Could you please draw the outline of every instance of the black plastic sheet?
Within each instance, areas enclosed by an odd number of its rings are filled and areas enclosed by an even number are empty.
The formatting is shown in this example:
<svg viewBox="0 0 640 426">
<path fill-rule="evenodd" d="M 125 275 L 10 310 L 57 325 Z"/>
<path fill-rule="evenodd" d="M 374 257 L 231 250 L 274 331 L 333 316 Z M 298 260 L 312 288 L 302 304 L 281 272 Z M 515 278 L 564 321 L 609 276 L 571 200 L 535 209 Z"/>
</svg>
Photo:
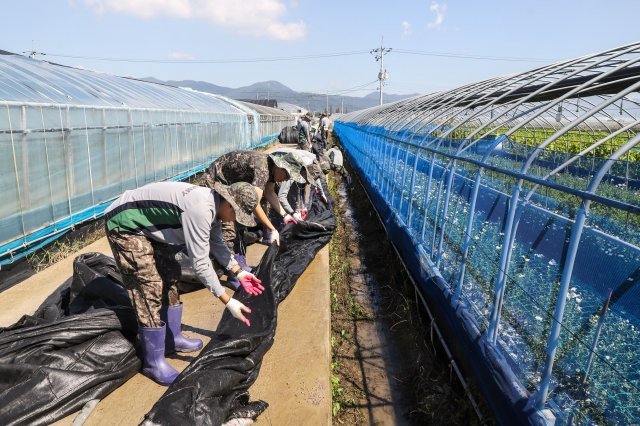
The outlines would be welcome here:
<svg viewBox="0 0 640 426">
<path fill-rule="evenodd" d="M 179 376 L 148 414 L 143 424 L 168 425 L 186 424 L 209 425 L 218 425 L 235 418 L 255 418 L 267 408 L 267 403 L 262 401 L 249 402 L 248 388 L 254 383 L 258 375 L 263 357 L 273 343 L 277 319 L 277 305 L 290 293 L 299 277 L 311 262 L 319 250 L 329 242 L 335 228 L 335 219 L 331 206 L 315 202 L 305 222 L 288 225 L 281 233 L 281 244 L 279 248 L 273 245 L 267 250 L 260 263 L 256 274 L 262 281 L 266 289 L 260 296 L 250 296 L 243 292 L 237 292 L 235 297 L 253 310 L 249 317 L 252 326 L 247 327 L 225 311 L 214 338 Z"/>
<path fill-rule="evenodd" d="M 135 316 L 126 292 L 118 283 L 121 282 L 112 259 L 100 254 L 93 253 L 77 257 L 74 263 L 74 276 L 54 292 L 32 316 L 23 316 L 16 324 L 0 330 L 0 425 L 28 424 L 33 425 L 48 424 L 79 410 L 89 400 L 102 398 L 125 382 L 139 370 L 140 364 L 131 341 L 135 335 L 136 325 Z"/>
</svg>

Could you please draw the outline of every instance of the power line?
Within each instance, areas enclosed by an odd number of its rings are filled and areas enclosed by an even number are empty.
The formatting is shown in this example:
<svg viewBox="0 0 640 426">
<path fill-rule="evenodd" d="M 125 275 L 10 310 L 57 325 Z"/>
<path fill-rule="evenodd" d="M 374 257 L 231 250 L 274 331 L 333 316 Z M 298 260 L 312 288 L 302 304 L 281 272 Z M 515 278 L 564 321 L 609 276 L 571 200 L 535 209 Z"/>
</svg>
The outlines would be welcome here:
<svg viewBox="0 0 640 426">
<path fill-rule="evenodd" d="M 356 91 L 361 90 L 368 86 L 377 82 L 379 80 L 373 80 L 373 81 L 357 86 L 350 88 L 341 90 L 337 90 L 332 92 L 329 92 L 330 95 L 335 95 L 347 93 Z"/>
<path fill-rule="evenodd" d="M 160 63 L 183 64 L 213 64 L 244 63 L 271 62 L 303 60 L 358 55 L 369 53 L 366 50 L 358 51 L 338 52 L 312 55 L 306 55 L 283 57 L 244 58 L 228 59 L 143 59 L 121 58 L 100 57 L 73 55 L 54 53 L 41 53 L 49 56 L 76 59 L 105 61 L 120 62 L 143 63 Z"/>
<path fill-rule="evenodd" d="M 380 47 L 369 51 L 363 50 L 359 50 L 340 52 L 334 52 L 310 55 L 271 57 L 245 58 L 215 59 L 154 59 L 150 58 L 144 59 L 75 55 L 60 53 L 37 52 L 33 49 L 23 53 L 27 54 L 44 55 L 56 57 L 76 59 L 119 62 L 144 63 L 192 64 L 208 64 L 247 63 L 289 61 L 317 59 L 346 56 L 362 55 L 368 53 L 376 53 L 376 60 L 382 60 L 382 55 L 391 52 L 390 48 L 384 48 L 384 53 L 380 55 Z M 449 52 L 443 52 L 423 51 L 403 49 L 393 49 L 393 53 L 424 56 L 445 57 L 464 59 L 498 61 L 523 62 L 552 62 L 552 59 L 518 57 L 510 57 L 464 54 Z"/>
<path fill-rule="evenodd" d="M 393 53 L 427 56 L 444 57 L 479 60 L 501 61 L 520 62 L 551 62 L 554 60 L 537 58 L 513 57 L 490 56 L 478 55 L 462 54 L 447 52 L 435 52 L 399 49 L 394 49 Z"/>
</svg>

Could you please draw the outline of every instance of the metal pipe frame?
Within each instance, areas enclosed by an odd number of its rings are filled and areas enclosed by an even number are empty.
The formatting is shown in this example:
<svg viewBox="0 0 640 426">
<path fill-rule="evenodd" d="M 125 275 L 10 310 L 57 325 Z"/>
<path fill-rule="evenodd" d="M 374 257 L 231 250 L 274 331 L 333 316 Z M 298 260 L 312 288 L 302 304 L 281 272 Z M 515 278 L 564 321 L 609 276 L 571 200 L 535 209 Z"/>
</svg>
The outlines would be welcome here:
<svg viewBox="0 0 640 426">
<path fill-rule="evenodd" d="M 520 217 L 536 192 L 543 187 L 579 197 L 583 201 L 573 222 L 569 248 L 565 257 L 552 328 L 548 337 L 545 366 L 541 382 L 531 401 L 537 410 L 543 409 L 546 403 L 573 265 L 590 206 L 593 201 L 632 214 L 640 214 L 640 206 L 611 196 L 598 195 L 596 190 L 611 168 L 640 144 L 640 101 L 628 97 L 631 93 L 640 91 L 638 75 L 627 75 L 632 66 L 640 61 L 640 43 L 633 43 L 610 50 L 543 67 L 513 76 L 486 80 L 448 91 L 429 94 L 341 116 L 337 121 L 375 142 L 375 152 L 383 152 L 383 166 L 378 173 L 387 174 L 393 168 L 392 178 L 379 177 L 387 184 L 382 193 L 391 201 L 390 205 L 424 243 L 428 219 L 433 221 L 433 232 L 430 236 L 430 255 L 436 269 L 441 265 L 454 181 L 458 166 L 466 164 L 478 167 L 469 198 L 460 260 L 457 272 L 453 277 L 454 300 L 462 296 L 467 258 L 473 235 L 475 209 L 484 171 L 488 170 L 516 180 L 509 201 L 499 262 L 493 290 L 494 297 L 487 335 L 492 344 L 497 342 L 507 278 Z M 556 176 L 609 142 L 613 150 L 598 169 L 586 190 L 551 180 Z M 498 150 L 503 144 L 519 142 L 511 137 L 521 130 L 533 131 L 543 129 L 544 138 L 525 153 L 521 161 L 520 170 L 512 170 L 501 164 Z M 538 176 L 531 170 L 534 163 L 555 142 L 577 130 L 594 136 L 587 143 L 580 140 L 579 151 L 575 154 L 564 152 L 558 163 L 554 154 L 552 167 Z M 424 214 L 421 229 L 413 229 L 414 202 L 412 198 L 419 172 L 425 184 Z M 479 160 L 471 150 L 495 132 L 499 134 L 484 150 Z M 399 160 L 404 150 L 402 181 L 396 185 L 397 168 L 390 162 Z M 404 192 L 409 179 L 409 202 L 406 214 L 402 215 Z M 627 135 L 629 140 L 618 147 L 613 146 L 615 139 Z M 418 164 L 423 161 L 429 164 L 428 174 L 418 170 Z M 524 182 L 533 184 L 526 194 L 522 194 Z M 432 194 L 436 178 L 438 187 L 436 193 Z M 400 200 L 395 204 L 395 192 L 399 193 Z M 408 164 L 410 154 L 414 155 L 412 165 Z M 613 108 L 618 109 L 620 118 L 616 118 Z M 527 148 L 532 141 L 525 141 L 522 146 Z M 443 171 L 434 175 L 436 166 Z"/>
</svg>

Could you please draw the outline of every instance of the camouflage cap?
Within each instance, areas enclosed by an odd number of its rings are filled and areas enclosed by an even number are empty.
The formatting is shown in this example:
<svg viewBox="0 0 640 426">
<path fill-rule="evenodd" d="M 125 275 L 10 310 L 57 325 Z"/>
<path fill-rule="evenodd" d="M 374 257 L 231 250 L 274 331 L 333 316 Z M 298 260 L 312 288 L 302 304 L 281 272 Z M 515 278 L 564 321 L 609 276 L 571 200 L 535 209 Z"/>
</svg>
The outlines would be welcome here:
<svg viewBox="0 0 640 426">
<path fill-rule="evenodd" d="M 312 163 L 304 166 L 306 171 L 306 179 L 309 184 L 313 185 L 317 185 L 317 180 L 324 176 L 318 163 L 315 161 Z"/>
<path fill-rule="evenodd" d="M 330 170 L 330 163 L 324 156 L 319 159 L 319 166 L 323 174 L 328 174 Z"/>
<path fill-rule="evenodd" d="M 306 183 L 305 179 L 300 172 L 303 166 L 299 159 L 297 159 L 291 152 L 281 156 L 275 155 L 270 155 L 270 157 L 273 161 L 276 166 L 285 169 L 288 173 L 291 179 L 298 183 Z"/>
<path fill-rule="evenodd" d="M 249 227 L 255 226 L 256 222 L 253 216 L 253 213 L 258 204 L 258 196 L 256 191 L 251 184 L 244 182 L 238 182 L 228 186 L 224 185 L 219 182 L 215 182 L 213 189 L 222 197 L 232 205 L 236 216 L 236 222 L 242 225 Z"/>
</svg>

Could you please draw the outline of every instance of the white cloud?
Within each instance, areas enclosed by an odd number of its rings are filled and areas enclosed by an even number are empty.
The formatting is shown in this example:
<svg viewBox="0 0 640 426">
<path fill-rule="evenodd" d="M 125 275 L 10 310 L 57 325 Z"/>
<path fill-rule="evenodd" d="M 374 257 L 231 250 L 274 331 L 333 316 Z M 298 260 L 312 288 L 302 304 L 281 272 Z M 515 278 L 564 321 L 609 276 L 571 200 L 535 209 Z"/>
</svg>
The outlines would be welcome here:
<svg viewBox="0 0 640 426">
<path fill-rule="evenodd" d="M 170 16 L 181 18 L 191 18 L 194 11 L 192 5 L 193 2 L 189 0 L 84 0 L 85 3 L 93 9 L 96 14 L 103 14 L 109 12 L 128 14 L 145 18 L 150 18 L 161 15 Z"/>
<path fill-rule="evenodd" d="M 176 52 L 172 52 L 167 55 L 168 59 L 177 60 L 192 60 L 196 57 L 188 53 L 179 51 L 174 51 Z"/>
<path fill-rule="evenodd" d="M 405 21 L 404 20 L 401 24 L 403 30 L 402 35 L 404 37 L 405 37 L 411 34 L 411 26 L 409 22 Z"/>
<path fill-rule="evenodd" d="M 438 3 L 433 0 L 430 6 L 430 11 L 434 12 L 436 16 L 434 20 L 427 23 L 427 28 L 432 29 L 436 29 L 440 27 L 444 21 L 447 9 L 447 3 Z"/>
<path fill-rule="evenodd" d="M 283 0 L 118 0 L 84 0 L 84 3 L 93 9 L 95 13 L 100 14 L 111 12 L 126 14 L 148 19 L 158 16 L 166 16 L 184 19 L 198 19 L 222 26 L 241 34 L 260 37 L 265 36 L 278 40 L 289 41 L 296 40 L 306 37 L 306 26 L 303 21 L 291 22 L 282 22 L 287 10 Z"/>
</svg>

